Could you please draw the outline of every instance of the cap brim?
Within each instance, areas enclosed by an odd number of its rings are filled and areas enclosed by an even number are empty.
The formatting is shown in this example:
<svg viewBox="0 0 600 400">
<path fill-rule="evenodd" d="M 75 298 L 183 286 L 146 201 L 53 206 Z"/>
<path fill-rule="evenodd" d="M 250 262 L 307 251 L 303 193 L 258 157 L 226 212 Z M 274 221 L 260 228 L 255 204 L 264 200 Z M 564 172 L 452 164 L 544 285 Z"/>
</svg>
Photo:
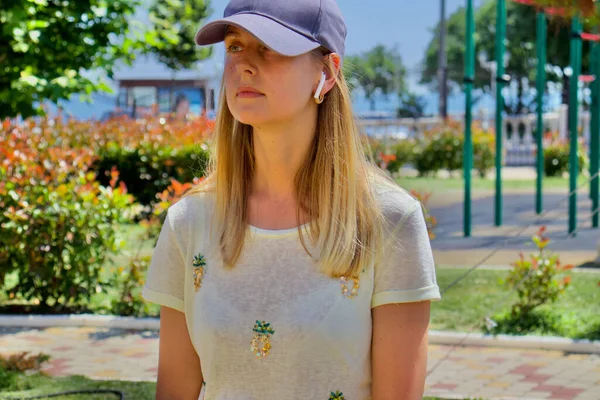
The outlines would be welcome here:
<svg viewBox="0 0 600 400">
<path fill-rule="evenodd" d="M 308 38 L 294 31 L 275 21 L 263 16 L 254 14 L 239 14 L 214 21 L 209 23 L 203 27 L 196 33 L 195 40 L 196 44 L 201 45 L 207 45 L 217 43 L 224 40 L 227 26 L 232 25 L 245 30 L 249 32 L 274 51 L 286 56 L 297 56 L 308 52 L 320 47 L 319 43 Z"/>
</svg>

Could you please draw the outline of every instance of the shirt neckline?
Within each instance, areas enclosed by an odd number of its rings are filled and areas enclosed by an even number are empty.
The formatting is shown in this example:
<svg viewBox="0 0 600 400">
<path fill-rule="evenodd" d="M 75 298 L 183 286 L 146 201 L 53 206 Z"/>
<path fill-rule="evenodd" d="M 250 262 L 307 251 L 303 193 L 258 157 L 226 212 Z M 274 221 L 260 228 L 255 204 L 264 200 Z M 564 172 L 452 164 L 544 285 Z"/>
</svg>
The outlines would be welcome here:
<svg viewBox="0 0 600 400">
<path fill-rule="evenodd" d="M 299 227 L 295 227 L 291 228 L 274 230 L 261 228 L 255 226 L 250 224 L 247 224 L 251 232 L 257 235 L 262 236 L 274 237 L 287 236 L 293 235 L 297 233 Z M 300 225 L 300 229 L 304 229 L 308 230 L 309 223 L 305 223 L 307 224 Z"/>
</svg>

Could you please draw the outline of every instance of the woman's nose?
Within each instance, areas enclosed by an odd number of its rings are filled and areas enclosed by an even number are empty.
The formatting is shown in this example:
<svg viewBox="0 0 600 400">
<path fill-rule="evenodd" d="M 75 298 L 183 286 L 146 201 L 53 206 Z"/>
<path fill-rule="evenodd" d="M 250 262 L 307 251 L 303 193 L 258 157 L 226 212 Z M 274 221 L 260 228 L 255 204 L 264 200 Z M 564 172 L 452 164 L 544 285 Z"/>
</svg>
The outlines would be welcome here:
<svg viewBox="0 0 600 400">
<path fill-rule="evenodd" d="M 253 61 L 251 56 L 244 54 L 238 60 L 236 64 L 236 69 L 239 74 L 242 74 L 255 75 L 257 71 L 256 65 Z"/>
</svg>

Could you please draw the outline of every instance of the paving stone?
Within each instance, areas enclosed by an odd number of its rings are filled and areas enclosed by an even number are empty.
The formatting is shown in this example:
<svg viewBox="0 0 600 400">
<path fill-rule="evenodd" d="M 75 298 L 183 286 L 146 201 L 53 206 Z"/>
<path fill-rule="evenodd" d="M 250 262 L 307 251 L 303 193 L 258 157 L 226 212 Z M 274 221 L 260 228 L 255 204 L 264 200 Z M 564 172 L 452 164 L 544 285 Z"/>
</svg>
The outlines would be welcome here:
<svg viewBox="0 0 600 400">
<path fill-rule="evenodd" d="M 426 379 L 426 394 L 430 396 L 449 397 L 460 396 L 490 399 L 567 398 L 571 400 L 600 400 L 600 357 L 594 355 L 583 357 L 571 357 L 560 352 L 550 351 L 472 347 L 459 347 L 431 345 L 429 349 L 428 368 L 438 367 Z M 98 379 L 109 379 L 117 377 L 121 379 L 155 381 L 157 372 L 158 350 L 158 338 L 156 333 L 86 327 L 82 328 L 55 328 L 36 330 L 27 329 L 7 330 L 0 327 L 0 342 L 3 354 L 21 351 L 41 351 L 50 355 L 52 360 L 44 366 L 44 370 L 55 376 L 81 374 Z"/>
<path fill-rule="evenodd" d="M 524 398 L 528 400 L 539 399 L 545 399 L 550 398 L 552 394 L 551 392 L 539 391 L 533 391 L 525 393 Z"/>
<path fill-rule="evenodd" d="M 600 391 L 600 386 L 593 388 L 591 388 L 577 395 L 574 399 L 575 400 L 598 400 Z"/>
</svg>

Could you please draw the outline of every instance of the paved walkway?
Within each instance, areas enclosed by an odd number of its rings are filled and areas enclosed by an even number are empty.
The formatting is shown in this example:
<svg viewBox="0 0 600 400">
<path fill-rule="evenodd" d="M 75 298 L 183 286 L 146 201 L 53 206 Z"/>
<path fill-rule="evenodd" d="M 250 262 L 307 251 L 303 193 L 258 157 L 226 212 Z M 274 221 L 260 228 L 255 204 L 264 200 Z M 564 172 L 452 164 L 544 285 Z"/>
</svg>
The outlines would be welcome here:
<svg viewBox="0 0 600 400">
<path fill-rule="evenodd" d="M 426 395 L 448 397 L 465 396 L 489 399 L 513 398 L 524 399 L 549 399 L 598 400 L 600 392 L 600 356 L 571 354 L 553 351 L 535 351 L 469 347 L 453 348 L 449 346 L 430 345 L 429 370 L 433 369 L 441 359 L 445 359 L 427 379 Z M 154 331 L 133 331 L 84 327 L 80 328 L 64 328 L 32 329 L 0 328 L 0 353 L 10 353 L 23 351 L 42 352 L 52 355 L 52 359 L 43 370 L 52 376 L 83 375 L 98 379 L 113 379 L 154 381 L 157 372 L 158 348 L 158 334 Z"/>
<path fill-rule="evenodd" d="M 576 237 L 568 236 L 568 202 L 566 193 L 551 192 L 544 195 L 544 209 L 548 211 L 540 217 L 535 212 L 535 199 L 531 191 L 525 192 L 516 190 L 504 192 L 503 223 L 501 227 L 494 227 L 494 192 L 487 190 L 478 190 L 473 192 L 472 212 L 472 233 L 470 238 L 464 238 L 463 217 L 463 192 L 459 190 L 450 190 L 442 192 L 434 192 L 427 205 L 431 213 L 439 221 L 434 231 L 437 237 L 431 242 L 438 265 L 458 265 L 470 267 L 480 261 L 498 247 L 498 251 L 484 263 L 488 265 L 507 265 L 515 261 L 522 250 L 525 254 L 536 251 L 530 238 L 542 225 L 547 227 L 546 235 L 551 239 L 550 250 L 559 254 L 563 264 L 573 264 L 577 266 L 595 261 L 598 257 L 598 245 L 600 245 L 600 229 L 591 229 L 591 201 L 586 195 L 580 194 L 578 198 L 578 229 Z"/>
</svg>

